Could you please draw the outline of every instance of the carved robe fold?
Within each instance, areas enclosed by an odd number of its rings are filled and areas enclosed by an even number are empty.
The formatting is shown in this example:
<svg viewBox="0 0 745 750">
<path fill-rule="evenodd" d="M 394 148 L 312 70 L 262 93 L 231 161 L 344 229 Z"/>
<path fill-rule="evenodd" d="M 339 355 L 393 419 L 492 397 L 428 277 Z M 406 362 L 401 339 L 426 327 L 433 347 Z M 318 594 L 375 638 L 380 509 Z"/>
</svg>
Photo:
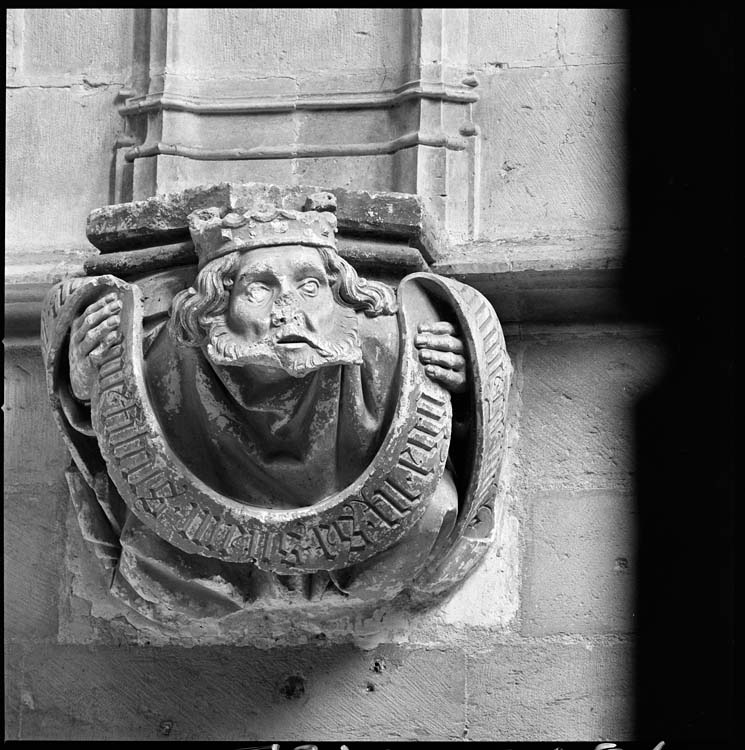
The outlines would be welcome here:
<svg viewBox="0 0 745 750">
<path fill-rule="evenodd" d="M 382 316 L 372 320 L 358 315 L 364 362 L 360 365 L 340 365 L 324 367 L 301 379 L 289 377 L 278 385 L 244 383 L 233 375 L 239 368 L 214 366 L 199 349 L 179 347 L 163 328 L 147 354 L 145 374 L 150 397 L 171 448 L 201 480 L 225 496 L 255 506 L 279 509 L 308 506 L 348 486 L 369 465 L 382 441 L 395 406 L 395 386 L 398 363 L 398 330 L 395 316 Z"/>
</svg>

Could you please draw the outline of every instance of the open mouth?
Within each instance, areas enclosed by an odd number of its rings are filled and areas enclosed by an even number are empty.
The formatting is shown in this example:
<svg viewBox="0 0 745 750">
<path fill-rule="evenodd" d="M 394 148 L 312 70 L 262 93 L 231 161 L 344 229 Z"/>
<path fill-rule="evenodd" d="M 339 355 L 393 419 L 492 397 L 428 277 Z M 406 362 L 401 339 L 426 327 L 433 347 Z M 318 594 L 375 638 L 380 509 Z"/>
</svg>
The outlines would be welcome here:
<svg viewBox="0 0 745 750">
<path fill-rule="evenodd" d="M 304 345 L 312 344 L 306 337 L 295 333 L 278 336 L 276 340 L 276 344 L 288 348 L 298 348 Z"/>
</svg>

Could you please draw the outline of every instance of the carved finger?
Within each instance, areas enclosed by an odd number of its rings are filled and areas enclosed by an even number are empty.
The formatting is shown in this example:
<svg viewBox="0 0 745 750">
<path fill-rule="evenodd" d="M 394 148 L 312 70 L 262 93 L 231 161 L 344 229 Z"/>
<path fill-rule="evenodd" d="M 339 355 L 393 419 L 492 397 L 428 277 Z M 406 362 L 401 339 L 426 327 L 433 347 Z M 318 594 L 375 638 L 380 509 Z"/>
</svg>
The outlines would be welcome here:
<svg viewBox="0 0 745 750">
<path fill-rule="evenodd" d="M 118 328 L 120 321 L 119 315 L 115 315 L 107 318 L 94 328 L 89 329 L 79 344 L 80 352 L 83 355 L 90 354 L 99 344 L 103 342 L 111 330 Z"/>
<path fill-rule="evenodd" d="M 93 328 L 97 326 L 107 318 L 117 313 L 121 308 L 121 302 L 114 292 L 103 297 L 88 307 L 82 316 L 74 321 L 73 326 L 73 341 L 77 343 L 82 342 L 88 332 Z"/>
<path fill-rule="evenodd" d="M 100 310 L 108 304 L 118 300 L 117 294 L 114 291 L 99 298 L 88 306 L 84 313 L 84 317 Z"/>
<path fill-rule="evenodd" d="M 464 350 L 463 342 L 455 336 L 444 334 L 440 335 L 430 334 L 418 334 L 415 338 L 415 345 L 418 347 L 426 347 L 426 348 L 457 353 L 462 353 Z"/>
<path fill-rule="evenodd" d="M 466 389 L 466 378 L 464 372 L 457 372 L 450 369 L 446 369 L 435 365 L 427 365 L 425 369 L 426 374 L 433 380 L 439 383 L 449 391 L 453 393 L 463 393 Z"/>
<path fill-rule="evenodd" d="M 121 335 L 119 331 L 111 331 L 97 347 L 90 352 L 89 356 L 92 362 L 98 366 L 104 358 L 110 351 L 114 345 L 118 343 L 121 338 Z"/>
<path fill-rule="evenodd" d="M 465 369 L 466 362 L 464 357 L 458 354 L 451 352 L 446 352 L 435 350 L 425 349 L 420 352 L 420 360 L 426 364 L 432 364 L 458 371 Z"/>
<path fill-rule="evenodd" d="M 428 333 L 452 335 L 456 333 L 455 327 L 451 324 L 444 321 L 432 323 L 423 323 L 418 326 L 418 331 L 422 333 L 430 332 Z"/>
</svg>

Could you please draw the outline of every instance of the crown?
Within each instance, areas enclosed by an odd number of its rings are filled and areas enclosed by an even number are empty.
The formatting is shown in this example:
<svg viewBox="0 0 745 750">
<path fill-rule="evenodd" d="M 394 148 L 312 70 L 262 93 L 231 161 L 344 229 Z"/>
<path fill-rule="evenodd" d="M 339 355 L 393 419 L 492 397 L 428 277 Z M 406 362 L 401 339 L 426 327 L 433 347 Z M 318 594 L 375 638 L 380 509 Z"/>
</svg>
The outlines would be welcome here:
<svg viewBox="0 0 745 750">
<path fill-rule="evenodd" d="M 199 259 L 198 267 L 200 271 L 207 263 L 234 251 L 246 251 L 258 248 L 285 245 L 304 245 L 337 249 L 334 235 L 337 230 L 337 219 L 332 213 L 315 211 L 300 211 L 275 208 L 265 212 L 247 211 L 243 213 L 230 212 L 221 218 L 219 207 L 211 207 L 194 211 L 187 217 L 191 236 Z"/>
</svg>

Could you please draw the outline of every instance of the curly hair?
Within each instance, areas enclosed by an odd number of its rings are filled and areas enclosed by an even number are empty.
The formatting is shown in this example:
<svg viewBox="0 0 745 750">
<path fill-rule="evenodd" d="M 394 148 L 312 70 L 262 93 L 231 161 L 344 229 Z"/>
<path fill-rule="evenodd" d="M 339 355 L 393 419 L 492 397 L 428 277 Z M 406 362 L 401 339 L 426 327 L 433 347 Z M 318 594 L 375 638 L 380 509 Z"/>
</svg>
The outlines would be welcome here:
<svg viewBox="0 0 745 750">
<path fill-rule="evenodd" d="M 199 273 L 195 281 L 195 287 L 190 287 L 178 293 L 173 300 L 168 328 L 170 334 L 182 345 L 198 347 L 205 343 L 211 325 L 224 316 L 227 309 L 241 251 L 236 251 L 208 263 Z M 327 247 L 316 247 L 325 267 L 333 295 L 338 303 L 372 317 L 395 314 L 397 306 L 394 290 L 384 283 L 359 277 L 355 269 L 334 250 Z"/>
</svg>

